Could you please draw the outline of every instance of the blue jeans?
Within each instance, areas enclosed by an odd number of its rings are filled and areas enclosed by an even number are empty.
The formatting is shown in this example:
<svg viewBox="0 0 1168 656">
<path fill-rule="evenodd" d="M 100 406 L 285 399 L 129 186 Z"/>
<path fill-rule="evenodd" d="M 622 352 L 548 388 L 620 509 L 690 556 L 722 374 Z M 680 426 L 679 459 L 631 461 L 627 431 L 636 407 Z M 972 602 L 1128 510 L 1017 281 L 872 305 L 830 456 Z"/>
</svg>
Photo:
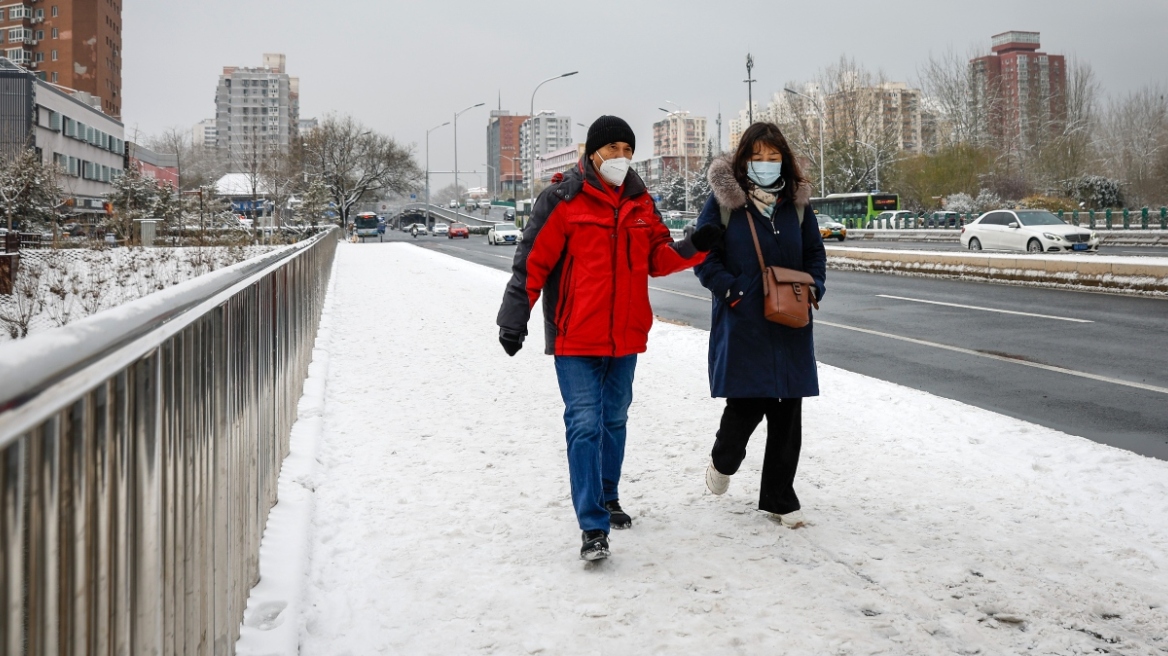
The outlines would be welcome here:
<svg viewBox="0 0 1168 656">
<path fill-rule="evenodd" d="M 637 355 L 620 357 L 597 357 L 555 356 L 555 364 L 560 390 L 565 406 L 564 417 L 573 504 L 581 531 L 602 530 L 607 534 L 610 528 L 610 515 L 604 506 L 605 502 L 619 499 L 618 488 L 625 448 L 627 412 L 632 400 L 632 388 Z"/>
</svg>

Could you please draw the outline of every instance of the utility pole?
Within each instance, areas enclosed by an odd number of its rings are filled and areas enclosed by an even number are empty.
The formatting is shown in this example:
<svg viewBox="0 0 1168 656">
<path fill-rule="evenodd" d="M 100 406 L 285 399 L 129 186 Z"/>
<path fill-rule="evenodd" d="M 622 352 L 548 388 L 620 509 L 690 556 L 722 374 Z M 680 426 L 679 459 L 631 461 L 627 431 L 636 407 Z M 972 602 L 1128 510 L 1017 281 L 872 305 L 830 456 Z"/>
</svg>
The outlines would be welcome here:
<svg viewBox="0 0 1168 656">
<path fill-rule="evenodd" d="M 748 53 L 746 60 L 747 73 L 747 79 L 743 81 L 748 84 L 748 110 L 749 124 L 753 124 L 753 113 L 752 90 L 752 86 L 755 81 L 752 77 L 752 70 L 754 66 L 754 61 L 752 55 Z"/>
</svg>

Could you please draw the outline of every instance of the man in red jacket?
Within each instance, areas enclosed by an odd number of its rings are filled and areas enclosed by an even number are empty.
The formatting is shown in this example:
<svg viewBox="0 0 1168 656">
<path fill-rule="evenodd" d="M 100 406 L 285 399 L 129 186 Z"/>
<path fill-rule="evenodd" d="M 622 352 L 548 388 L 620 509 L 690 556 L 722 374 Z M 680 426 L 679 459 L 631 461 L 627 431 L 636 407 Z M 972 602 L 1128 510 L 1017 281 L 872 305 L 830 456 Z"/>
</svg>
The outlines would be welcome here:
<svg viewBox="0 0 1168 656">
<path fill-rule="evenodd" d="M 532 307 L 542 294 L 546 353 L 553 356 L 565 411 L 564 415 L 573 504 L 583 536 L 581 558 L 594 561 L 609 556 L 608 529 L 631 528 L 632 518 L 620 507 L 618 487 L 623 461 L 627 418 L 637 354 L 644 352 L 653 318 L 648 296 L 648 276 L 665 276 L 697 265 L 722 234 L 719 226 L 709 225 L 681 242 L 674 242 L 642 180 L 628 168 L 635 148 L 635 134 L 624 120 L 613 116 L 602 116 L 589 127 L 585 156 L 562 179 L 540 193 L 515 255 L 512 275 L 497 319 L 502 347 L 511 357 L 522 348 Z"/>
</svg>

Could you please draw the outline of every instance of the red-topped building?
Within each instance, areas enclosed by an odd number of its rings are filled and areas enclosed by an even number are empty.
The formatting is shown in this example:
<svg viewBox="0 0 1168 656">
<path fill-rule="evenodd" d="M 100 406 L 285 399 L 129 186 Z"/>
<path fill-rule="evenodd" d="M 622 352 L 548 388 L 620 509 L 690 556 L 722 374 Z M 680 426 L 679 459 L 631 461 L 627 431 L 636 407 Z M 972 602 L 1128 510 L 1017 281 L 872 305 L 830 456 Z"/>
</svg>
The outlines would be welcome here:
<svg viewBox="0 0 1168 656">
<path fill-rule="evenodd" d="M 977 101 L 985 111 L 986 130 L 995 137 L 1024 137 L 1033 130 L 1046 126 L 1050 129 L 1060 129 L 1066 117 L 1066 65 L 1064 56 L 1041 52 L 1040 36 L 1039 32 L 1009 31 L 992 37 L 992 54 L 971 60 L 970 67 L 976 82 Z"/>
<path fill-rule="evenodd" d="M 0 4 L 0 55 L 32 71 L 43 81 L 70 89 L 84 92 L 101 99 L 100 108 L 109 116 L 120 117 L 122 112 L 122 37 L 121 0 L 14 0 Z"/>
</svg>

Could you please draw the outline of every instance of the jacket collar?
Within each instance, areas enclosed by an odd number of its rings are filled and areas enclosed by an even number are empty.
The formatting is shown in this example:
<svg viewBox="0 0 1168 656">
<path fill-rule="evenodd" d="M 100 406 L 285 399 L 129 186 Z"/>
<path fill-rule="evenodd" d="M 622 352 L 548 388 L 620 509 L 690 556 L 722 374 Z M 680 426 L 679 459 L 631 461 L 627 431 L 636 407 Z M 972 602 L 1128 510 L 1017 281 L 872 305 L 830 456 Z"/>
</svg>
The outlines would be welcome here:
<svg viewBox="0 0 1168 656">
<path fill-rule="evenodd" d="M 588 186 L 592 188 L 587 191 L 597 197 L 611 202 L 612 195 L 605 188 L 605 184 L 600 178 L 590 160 L 586 157 L 581 157 L 576 167 L 565 174 L 565 181 L 573 188 L 566 200 Z M 621 201 L 639 196 L 647 191 L 646 185 L 636 172 L 630 168 L 622 188 Z"/>
</svg>

